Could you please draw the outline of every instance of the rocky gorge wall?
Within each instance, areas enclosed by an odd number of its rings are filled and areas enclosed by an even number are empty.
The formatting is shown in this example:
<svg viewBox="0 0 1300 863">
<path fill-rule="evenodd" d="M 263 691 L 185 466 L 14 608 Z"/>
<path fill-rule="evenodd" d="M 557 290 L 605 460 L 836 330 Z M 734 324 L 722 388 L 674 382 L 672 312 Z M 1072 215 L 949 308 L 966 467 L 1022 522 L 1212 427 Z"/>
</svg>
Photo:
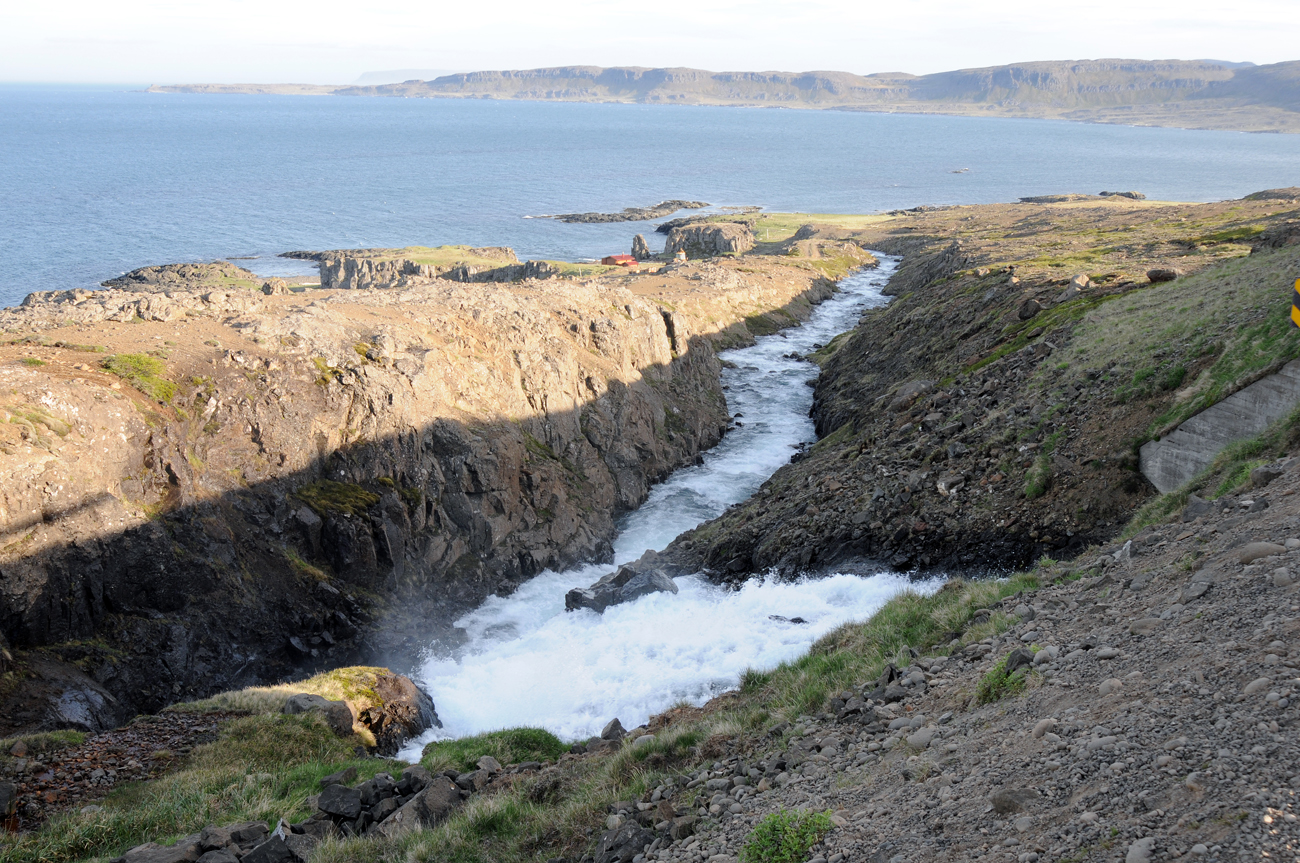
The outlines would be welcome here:
<svg viewBox="0 0 1300 863">
<path fill-rule="evenodd" d="M 138 304 L 99 292 L 38 297 L 0 317 L 12 338 L 0 353 L 0 629 L 25 671 L 0 689 L 0 730 L 58 726 L 101 727 L 187 697 L 325 666 L 410 657 L 461 610 L 542 570 L 610 557 L 615 514 L 640 504 L 655 481 L 717 442 L 729 424 L 713 342 L 749 338 L 745 320 L 790 323 L 834 289 L 819 273 L 779 263 L 768 272 L 694 263 L 651 282 L 533 282 L 487 287 L 416 278 L 399 288 L 216 299 L 198 292 L 150 295 L 176 314 L 144 317 Z"/>
<path fill-rule="evenodd" d="M 915 211 L 856 232 L 857 243 L 905 257 L 887 290 L 897 298 L 809 358 L 822 365 L 812 411 L 821 440 L 795 463 L 781 469 L 746 503 L 678 538 L 665 553 L 685 571 L 706 568 L 717 581 L 738 582 L 772 568 L 787 576 L 832 567 L 978 573 L 1024 567 L 1041 557 L 1066 558 L 1107 539 L 1156 491 L 1138 471 L 1138 447 L 1186 416 L 1298 356 L 1300 341 L 1286 318 L 1297 246 L 1269 239 L 1289 223 L 1271 195 L 1212 205 L 1149 205 L 1142 203 L 1028 204 Z"/>
</svg>

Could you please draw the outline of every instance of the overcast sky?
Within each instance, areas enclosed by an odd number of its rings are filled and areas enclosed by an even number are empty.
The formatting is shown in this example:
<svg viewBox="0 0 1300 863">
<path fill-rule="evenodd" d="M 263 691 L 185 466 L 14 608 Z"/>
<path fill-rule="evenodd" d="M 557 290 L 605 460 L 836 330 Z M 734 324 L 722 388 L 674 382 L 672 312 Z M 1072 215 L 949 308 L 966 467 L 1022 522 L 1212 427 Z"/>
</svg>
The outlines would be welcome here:
<svg viewBox="0 0 1300 863">
<path fill-rule="evenodd" d="M 365 71 L 404 68 L 470 70 L 577 64 L 699 67 L 714 70 L 817 70 L 929 72 L 1018 61 L 1109 57 L 1247 60 L 1262 64 L 1300 58 L 1300 0 L 1075 0 L 1069 3 L 1036 0 L 666 0 L 650 4 L 602 0 L 431 0 L 312 0 L 215 0 L 201 4 L 184 0 L 13 0 L 0 4 L 0 32 L 6 35 L 0 58 L 0 81 L 133 83 L 258 82 L 350 83 Z"/>
</svg>

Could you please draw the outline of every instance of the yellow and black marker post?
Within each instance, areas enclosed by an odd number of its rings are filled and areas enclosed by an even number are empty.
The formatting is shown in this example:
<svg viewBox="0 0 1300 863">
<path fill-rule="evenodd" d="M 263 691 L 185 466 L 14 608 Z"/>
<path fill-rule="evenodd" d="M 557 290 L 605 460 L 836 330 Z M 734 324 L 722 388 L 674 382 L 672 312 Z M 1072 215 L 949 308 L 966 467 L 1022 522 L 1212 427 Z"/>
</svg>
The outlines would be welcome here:
<svg viewBox="0 0 1300 863">
<path fill-rule="evenodd" d="M 1293 301 L 1290 316 L 1292 323 L 1300 329 L 1300 279 L 1297 279 L 1294 285 L 1292 299 Z"/>
</svg>

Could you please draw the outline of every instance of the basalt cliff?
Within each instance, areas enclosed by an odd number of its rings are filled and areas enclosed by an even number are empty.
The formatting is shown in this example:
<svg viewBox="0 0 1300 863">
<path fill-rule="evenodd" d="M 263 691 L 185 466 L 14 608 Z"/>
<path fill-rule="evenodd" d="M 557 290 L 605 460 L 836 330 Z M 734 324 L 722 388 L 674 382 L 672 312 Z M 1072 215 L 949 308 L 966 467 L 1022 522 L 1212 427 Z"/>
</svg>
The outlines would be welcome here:
<svg viewBox="0 0 1300 863">
<path fill-rule="evenodd" d="M 349 271 L 365 270 L 366 282 L 291 290 L 278 279 L 265 284 L 230 266 L 150 268 L 108 290 L 33 294 L 0 320 L 0 630 L 8 672 L 0 696 L 0 733 L 40 727 L 104 728 L 183 698 L 365 659 L 406 664 L 456 613 L 541 571 L 610 557 L 615 516 L 643 501 L 650 485 L 721 439 L 729 423 L 716 350 L 796 322 L 835 287 L 814 262 L 782 258 L 700 261 L 599 278 L 461 282 L 399 263 L 376 268 L 373 250 Z M 853 243 L 832 243 L 839 271 L 872 259 Z M 348 271 L 346 256 L 334 255 L 337 273 Z"/>
</svg>

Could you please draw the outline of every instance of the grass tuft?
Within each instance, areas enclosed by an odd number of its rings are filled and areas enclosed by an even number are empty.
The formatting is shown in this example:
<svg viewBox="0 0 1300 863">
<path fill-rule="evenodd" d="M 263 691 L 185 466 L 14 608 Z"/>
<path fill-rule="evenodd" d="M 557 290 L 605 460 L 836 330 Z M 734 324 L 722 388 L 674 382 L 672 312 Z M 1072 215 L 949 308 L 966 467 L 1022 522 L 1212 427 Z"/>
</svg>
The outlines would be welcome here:
<svg viewBox="0 0 1300 863">
<path fill-rule="evenodd" d="M 164 378 L 166 367 L 162 360 L 145 354 L 118 354 L 107 358 L 100 364 L 104 369 L 129 382 L 145 395 L 162 404 L 168 404 L 178 391 L 176 384 Z"/>
</svg>

